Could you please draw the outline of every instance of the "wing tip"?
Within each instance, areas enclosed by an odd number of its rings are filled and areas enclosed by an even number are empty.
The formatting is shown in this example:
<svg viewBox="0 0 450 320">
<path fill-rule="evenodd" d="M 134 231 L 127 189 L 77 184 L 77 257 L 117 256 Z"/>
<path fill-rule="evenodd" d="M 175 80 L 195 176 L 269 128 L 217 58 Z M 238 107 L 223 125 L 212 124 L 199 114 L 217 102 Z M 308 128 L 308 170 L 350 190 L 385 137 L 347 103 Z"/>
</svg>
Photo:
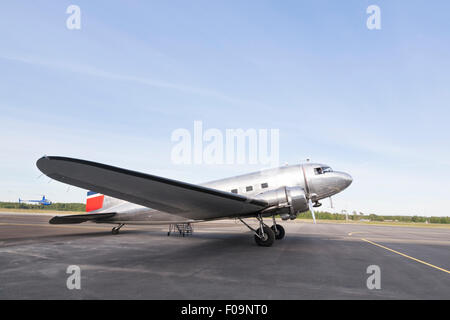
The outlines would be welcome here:
<svg viewBox="0 0 450 320">
<path fill-rule="evenodd" d="M 58 156 L 50 156 L 44 155 L 36 161 L 36 165 L 39 170 L 45 174 L 48 175 L 49 164 L 51 161 L 60 160 L 70 160 L 71 158 L 64 157 Z"/>
<path fill-rule="evenodd" d="M 42 173 L 47 174 L 46 170 L 46 165 L 51 159 L 51 157 L 44 155 L 36 161 L 36 166 Z"/>
</svg>

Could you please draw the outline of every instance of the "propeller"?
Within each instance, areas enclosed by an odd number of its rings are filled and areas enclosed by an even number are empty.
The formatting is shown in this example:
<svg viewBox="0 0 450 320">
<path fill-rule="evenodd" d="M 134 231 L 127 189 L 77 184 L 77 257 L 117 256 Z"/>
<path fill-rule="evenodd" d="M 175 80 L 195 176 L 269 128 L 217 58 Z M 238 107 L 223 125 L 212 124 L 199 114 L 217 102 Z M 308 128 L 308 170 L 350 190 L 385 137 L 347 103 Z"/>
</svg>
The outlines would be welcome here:
<svg viewBox="0 0 450 320">
<path fill-rule="evenodd" d="M 315 223 L 316 225 L 315 213 L 313 207 L 312 198 L 315 197 L 315 194 L 310 193 L 310 190 L 308 185 L 308 181 L 305 169 L 303 165 L 302 164 L 302 169 L 303 173 L 305 188 L 305 194 L 308 200 L 308 203 L 309 209 L 312 215 L 314 225 Z M 307 162 L 309 162 L 309 159 L 307 159 Z"/>
<path fill-rule="evenodd" d="M 314 225 L 315 223 L 316 225 L 315 213 L 313 208 L 313 204 L 310 198 L 308 203 L 309 205 L 309 209 L 312 215 Z"/>
</svg>

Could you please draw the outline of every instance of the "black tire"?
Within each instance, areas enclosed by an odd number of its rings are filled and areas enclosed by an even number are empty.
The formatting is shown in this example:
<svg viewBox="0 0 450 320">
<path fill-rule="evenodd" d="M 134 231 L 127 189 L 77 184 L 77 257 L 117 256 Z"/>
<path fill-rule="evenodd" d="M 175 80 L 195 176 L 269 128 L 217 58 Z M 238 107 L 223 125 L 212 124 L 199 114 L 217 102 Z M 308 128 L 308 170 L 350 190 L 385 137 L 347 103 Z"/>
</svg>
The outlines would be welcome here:
<svg viewBox="0 0 450 320">
<path fill-rule="evenodd" d="M 275 239 L 275 235 L 273 231 L 270 227 L 266 226 L 264 226 L 263 229 L 264 238 L 260 238 L 259 236 L 255 235 L 254 234 L 255 242 L 260 246 L 269 247 L 273 244 Z M 257 231 L 258 235 L 260 235 L 260 227 Z"/>
<path fill-rule="evenodd" d="M 275 235 L 275 239 L 278 240 L 280 240 L 284 238 L 285 236 L 285 231 L 284 227 L 278 224 L 277 224 L 275 230 L 275 226 L 274 224 L 271 228 Z"/>
<path fill-rule="evenodd" d="M 112 234 L 115 235 L 119 234 L 119 230 L 118 230 L 114 228 L 112 230 Z"/>
</svg>

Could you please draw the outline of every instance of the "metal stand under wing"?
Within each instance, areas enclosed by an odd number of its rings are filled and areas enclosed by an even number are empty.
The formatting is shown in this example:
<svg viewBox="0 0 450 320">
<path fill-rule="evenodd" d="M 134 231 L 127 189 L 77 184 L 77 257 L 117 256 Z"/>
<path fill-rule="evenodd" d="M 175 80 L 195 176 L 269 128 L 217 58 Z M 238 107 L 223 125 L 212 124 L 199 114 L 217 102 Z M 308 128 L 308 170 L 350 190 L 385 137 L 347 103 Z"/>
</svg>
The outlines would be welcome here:
<svg viewBox="0 0 450 320">
<path fill-rule="evenodd" d="M 190 235 L 193 233 L 193 229 L 191 223 L 182 223 L 178 224 L 170 224 L 169 227 L 168 235 L 169 237 L 171 233 L 174 232 L 178 231 L 180 235 L 182 235 L 184 238 L 186 235 Z"/>
</svg>

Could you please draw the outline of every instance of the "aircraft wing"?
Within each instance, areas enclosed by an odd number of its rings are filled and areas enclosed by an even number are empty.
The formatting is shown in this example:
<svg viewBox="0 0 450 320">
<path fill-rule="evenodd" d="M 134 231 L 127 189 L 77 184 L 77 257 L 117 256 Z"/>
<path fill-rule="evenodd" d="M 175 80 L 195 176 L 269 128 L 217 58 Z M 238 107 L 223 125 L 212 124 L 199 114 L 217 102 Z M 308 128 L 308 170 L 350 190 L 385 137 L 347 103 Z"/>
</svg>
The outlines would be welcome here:
<svg viewBox="0 0 450 320">
<path fill-rule="evenodd" d="M 236 194 L 156 176 L 89 161 L 64 157 L 44 156 L 37 161 L 36 165 L 42 172 L 51 178 L 67 184 L 94 191 L 116 198 L 151 208 L 191 219 L 200 220 L 251 215 L 269 206 L 267 202 L 263 200 L 250 198 Z"/>
</svg>

